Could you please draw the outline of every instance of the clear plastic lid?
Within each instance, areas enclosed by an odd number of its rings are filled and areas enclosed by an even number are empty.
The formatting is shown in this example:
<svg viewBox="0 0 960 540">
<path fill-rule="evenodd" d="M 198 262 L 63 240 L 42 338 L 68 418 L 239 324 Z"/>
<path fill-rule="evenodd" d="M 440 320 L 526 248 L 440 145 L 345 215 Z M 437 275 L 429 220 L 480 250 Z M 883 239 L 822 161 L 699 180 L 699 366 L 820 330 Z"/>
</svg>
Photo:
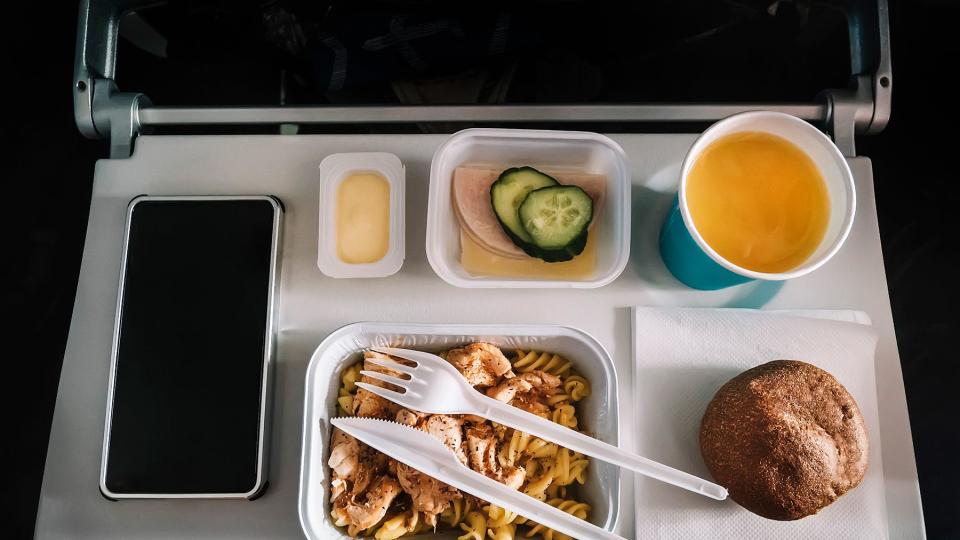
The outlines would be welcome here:
<svg viewBox="0 0 960 540">
<path fill-rule="evenodd" d="M 426 251 L 429 262 L 437 275 L 452 285 L 465 288 L 594 288 L 604 286 L 618 277 L 628 262 L 630 246 L 631 196 L 631 179 L 626 155 L 618 144 L 606 136 L 587 132 L 486 128 L 474 128 L 461 131 L 453 135 L 437 149 L 431 164 L 426 239 Z M 461 244 L 460 227 L 451 202 L 452 178 L 457 167 L 472 166 L 499 168 L 524 165 L 538 167 L 544 170 L 602 174 L 607 179 L 606 202 L 595 222 L 594 234 L 598 236 L 597 263 L 592 275 L 582 279 L 562 279 L 471 275 L 461 264 Z"/>
</svg>

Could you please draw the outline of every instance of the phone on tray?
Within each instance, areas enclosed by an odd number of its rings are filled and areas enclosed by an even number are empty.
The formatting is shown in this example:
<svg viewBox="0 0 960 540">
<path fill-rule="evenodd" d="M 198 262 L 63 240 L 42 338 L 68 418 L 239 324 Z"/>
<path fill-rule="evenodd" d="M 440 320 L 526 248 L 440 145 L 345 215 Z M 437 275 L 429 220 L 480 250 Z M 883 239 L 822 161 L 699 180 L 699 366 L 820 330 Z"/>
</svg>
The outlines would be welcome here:
<svg viewBox="0 0 960 540">
<path fill-rule="evenodd" d="M 107 498 L 256 498 L 266 487 L 270 395 L 282 209 L 280 202 L 271 196 L 143 196 L 135 198 L 128 207 L 113 343 L 100 480 L 100 490 Z"/>
</svg>

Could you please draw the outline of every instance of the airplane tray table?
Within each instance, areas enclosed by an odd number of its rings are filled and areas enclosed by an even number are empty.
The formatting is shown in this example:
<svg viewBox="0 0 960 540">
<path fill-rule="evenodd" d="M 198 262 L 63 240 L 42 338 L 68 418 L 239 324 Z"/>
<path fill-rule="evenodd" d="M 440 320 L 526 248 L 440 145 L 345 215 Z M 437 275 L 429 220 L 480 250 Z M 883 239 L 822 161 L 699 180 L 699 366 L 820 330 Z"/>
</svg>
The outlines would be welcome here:
<svg viewBox="0 0 960 540">
<path fill-rule="evenodd" d="M 142 136 L 131 159 L 98 161 L 75 306 L 62 371 L 36 525 L 37 538 L 303 538 L 297 510 L 305 372 L 310 355 L 324 337 L 341 326 L 358 321 L 461 323 L 551 323 L 575 326 L 595 336 L 610 352 L 618 369 L 621 406 L 621 445 L 634 445 L 629 412 L 634 409 L 630 306 L 712 306 L 776 309 L 852 309 L 866 311 L 880 335 L 876 358 L 884 469 L 890 538 L 924 538 L 920 498 L 901 372 L 881 252 L 870 160 L 850 158 L 858 195 L 855 225 L 844 248 L 821 270 L 789 282 L 756 282 L 716 292 L 693 291 L 673 280 L 660 261 L 656 241 L 662 219 L 677 187 L 681 160 L 696 134 L 613 134 L 629 156 L 633 183 L 633 234 L 630 261 L 622 276 L 600 289 L 458 289 L 443 282 L 428 265 L 424 247 L 429 167 L 434 150 L 446 139 L 446 135 Z M 100 495 L 98 487 L 110 352 L 127 203 L 139 194 L 164 195 L 209 194 L 272 194 L 284 201 L 285 214 L 269 489 L 256 501 L 218 500 L 161 500 L 110 502 Z M 379 150 L 397 154 L 406 166 L 406 261 L 397 275 L 380 279 L 332 280 L 317 269 L 319 163 L 328 153 Z M 621 508 L 620 533 L 634 537 L 634 510 L 627 502 Z M 632 501 L 633 480 L 621 481 L 621 501 Z"/>
</svg>

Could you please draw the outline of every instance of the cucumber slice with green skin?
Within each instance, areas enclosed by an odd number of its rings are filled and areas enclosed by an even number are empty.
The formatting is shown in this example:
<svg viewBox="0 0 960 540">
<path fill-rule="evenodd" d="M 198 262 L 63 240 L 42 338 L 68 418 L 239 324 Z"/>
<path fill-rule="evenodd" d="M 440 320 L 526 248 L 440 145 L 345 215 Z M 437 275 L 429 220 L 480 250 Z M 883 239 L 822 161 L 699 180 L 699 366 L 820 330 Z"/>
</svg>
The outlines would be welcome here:
<svg viewBox="0 0 960 540">
<path fill-rule="evenodd" d="M 557 180 L 531 167 L 519 167 L 505 170 L 491 186 L 490 192 L 491 204 L 495 214 L 503 229 L 516 245 L 532 256 L 537 256 L 531 249 L 532 240 L 520 223 L 518 209 L 529 193 L 534 190 L 550 186 L 559 186 Z"/>
<path fill-rule="evenodd" d="M 567 185 L 546 187 L 531 191 L 520 205 L 518 212 L 520 223 L 534 246 L 542 252 L 541 259 L 545 255 L 562 260 L 564 253 L 572 258 L 582 252 L 586 243 L 587 230 L 593 218 L 593 199 L 580 187 Z"/>
<path fill-rule="evenodd" d="M 587 244 L 588 234 L 585 229 L 582 234 L 576 238 L 564 248 L 559 250 L 546 250 L 538 248 L 532 244 L 529 245 L 529 254 L 542 260 L 549 263 L 570 261 L 583 252 Z"/>
</svg>

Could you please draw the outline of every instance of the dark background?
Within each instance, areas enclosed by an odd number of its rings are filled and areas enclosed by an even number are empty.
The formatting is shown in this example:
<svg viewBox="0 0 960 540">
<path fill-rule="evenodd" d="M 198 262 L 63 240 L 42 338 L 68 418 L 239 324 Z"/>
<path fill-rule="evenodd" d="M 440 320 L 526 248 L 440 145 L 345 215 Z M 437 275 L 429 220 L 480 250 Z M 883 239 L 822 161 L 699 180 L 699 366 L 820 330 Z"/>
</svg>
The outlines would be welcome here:
<svg viewBox="0 0 960 540">
<path fill-rule="evenodd" d="M 771 2 L 637 2 L 628 16 L 606 17 L 578 2 L 536 3 L 513 14 L 510 36 L 499 51 L 445 47 L 441 41 L 421 61 L 437 72 L 428 78 L 385 55 L 372 55 L 355 64 L 354 75 L 338 83 L 330 77 L 330 59 L 318 44 L 332 35 L 349 45 L 384 22 L 317 2 L 173 2 L 170 10 L 152 13 L 150 22 L 169 37 L 168 59 L 157 59 L 121 41 L 119 79 L 122 89 L 146 91 L 155 102 L 169 104 L 286 103 L 591 102 L 635 100 L 809 100 L 817 90 L 844 85 L 849 68 L 845 29 L 833 2 L 780 2 L 775 17 L 765 10 Z M 106 142 L 85 140 L 74 127 L 71 90 L 77 11 L 74 4 L 25 2 L 4 8 L 5 93 L 2 124 L 3 180 L 7 187 L 2 218 L 7 231 L 0 267 L 8 369 L 3 380 L 9 422 L 0 452 L 13 477 L 4 482 L 2 505 L 16 519 L 0 524 L 13 537 L 32 537 L 51 419 L 58 385 L 61 363 L 71 315 L 84 239 L 95 159 L 107 157 Z M 858 153 L 873 158 L 884 257 L 907 393 L 929 538 L 960 538 L 958 382 L 953 336 L 959 331 L 957 262 L 957 157 L 958 95 L 951 82 L 960 56 L 960 3 L 945 1 L 890 2 L 894 84 L 892 121 L 881 135 L 858 138 Z M 402 130 L 444 131 L 447 126 L 348 126 L 351 131 Z M 614 25 L 602 40 L 586 39 L 572 31 L 581 26 Z M 430 17 L 430 2 L 411 2 L 409 25 Z M 481 37 L 499 22 L 492 16 L 460 31 Z M 386 2 L 379 7 L 387 14 L 399 3 Z M 351 32 L 329 32 L 330 27 L 349 28 Z M 552 24 L 543 24 L 543 13 L 549 11 Z M 460 71 L 464 57 L 473 68 Z"/>
</svg>

